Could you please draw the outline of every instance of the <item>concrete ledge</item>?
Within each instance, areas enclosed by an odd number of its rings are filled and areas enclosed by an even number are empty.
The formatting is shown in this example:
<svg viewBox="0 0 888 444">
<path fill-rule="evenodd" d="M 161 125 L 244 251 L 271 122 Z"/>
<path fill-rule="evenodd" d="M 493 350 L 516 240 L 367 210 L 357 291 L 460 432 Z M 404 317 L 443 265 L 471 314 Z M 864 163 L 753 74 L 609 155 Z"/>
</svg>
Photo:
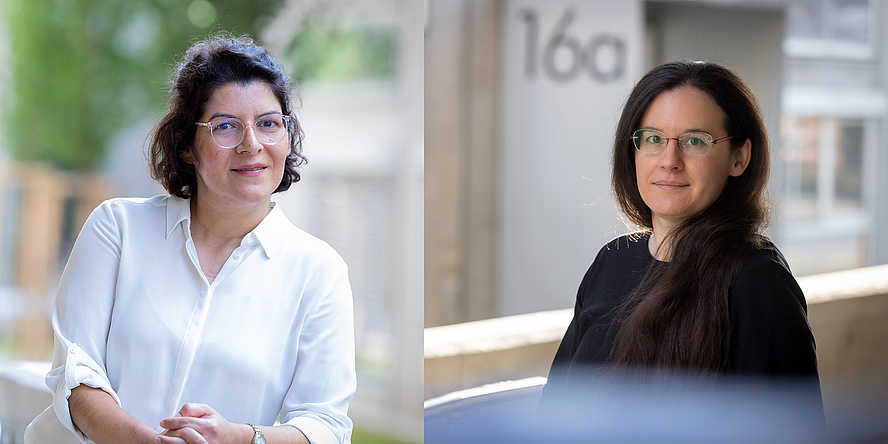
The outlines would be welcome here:
<svg viewBox="0 0 888 444">
<path fill-rule="evenodd" d="M 51 404 L 52 400 L 48 387 L 44 384 L 44 377 L 50 369 L 50 362 L 12 361 L 8 362 L 0 362 L 0 422 L 2 422 L 2 444 L 19 444 L 23 442 L 25 428 L 35 417 Z"/>
<path fill-rule="evenodd" d="M 530 346 L 537 344 L 559 341 L 572 317 L 572 309 L 541 312 L 430 328 L 425 329 L 424 338 L 424 359 L 442 358 L 468 354 L 493 352 Z"/>
<path fill-rule="evenodd" d="M 888 265 L 802 277 L 798 279 L 808 301 L 809 319 L 817 344 L 820 375 L 828 417 L 851 415 L 848 402 L 857 407 L 870 407 L 883 415 L 887 414 L 885 402 L 888 397 L 888 353 L 885 348 L 888 343 Z M 425 329 L 425 399 L 454 391 L 506 380 L 546 375 L 559 342 L 572 317 L 572 308 Z"/>
<path fill-rule="evenodd" d="M 800 277 L 797 280 L 804 293 L 809 306 L 816 305 L 820 303 L 880 295 L 888 295 L 888 265 L 876 266 Z"/>
<path fill-rule="evenodd" d="M 429 398 L 453 391 L 506 380 L 546 375 L 557 347 L 573 315 L 573 309 L 548 311 L 430 328 L 425 329 L 424 339 L 425 375 L 425 398 Z"/>
</svg>

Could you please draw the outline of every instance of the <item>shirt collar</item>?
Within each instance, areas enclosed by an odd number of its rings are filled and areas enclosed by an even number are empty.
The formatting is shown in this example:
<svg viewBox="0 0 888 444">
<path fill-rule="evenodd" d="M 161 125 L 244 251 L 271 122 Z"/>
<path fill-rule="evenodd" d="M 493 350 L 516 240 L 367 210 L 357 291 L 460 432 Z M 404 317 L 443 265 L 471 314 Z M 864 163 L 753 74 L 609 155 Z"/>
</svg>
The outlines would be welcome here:
<svg viewBox="0 0 888 444">
<path fill-rule="evenodd" d="M 245 236 L 242 245 L 249 242 L 254 242 L 253 239 L 261 245 L 267 257 L 270 258 L 274 255 L 281 244 L 280 240 L 292 225 L 278 204 L 272 201 L 272 209 L 270 212 L 256 228 Z"/>
<path fill-rule="evenodd" d="M 183 199 L 175 196 L 171 196 L 167 199 L 166 222 L 166 237 L 168 240 L 174 229 L 175 229 L 184 221 L 185 223 L 184 230 L 185 228 L 186 238 L 190 232 L 190 199 Z"/>
<path fill-rule="evenodd" d="M 247 245 L 260 244 L 268 258 L 272 257 L 280 244 L 279 240 L 286 232 L 291 224 L 280 207 L 276 202 L 272 202 L 272 210 L 255 229 L 246 235 L 240 245 Z M 177 227 L 182 223 L 187 238 L 190 234 L 190 200 L 177 197 L 171 195 L 167 201 L 166 222 L 166 237 L 168 238 Z"/>
</svg>

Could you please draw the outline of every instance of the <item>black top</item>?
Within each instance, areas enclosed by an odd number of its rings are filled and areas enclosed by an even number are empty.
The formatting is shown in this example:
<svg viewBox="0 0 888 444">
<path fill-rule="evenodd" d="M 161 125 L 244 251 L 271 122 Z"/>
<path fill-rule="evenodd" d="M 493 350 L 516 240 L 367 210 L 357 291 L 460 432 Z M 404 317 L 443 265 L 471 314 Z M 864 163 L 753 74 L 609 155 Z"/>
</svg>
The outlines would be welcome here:
<svg viewBox="0 0 888 444">
<path fill-rule="evenodd" d="M 806 301 L 783 256 L 769 240 L 740 270 L 729 289 L 730 342 L 724 374 L 759 376 L 784 376 L 818 378 L 814 339 L 807 321 Z M 612 312 L 635 288 L 653 262 L 655 267 L 662 263 L 654 259 L 648 250 L 648 236 L 636 234 L 618 237 L 604 246 L 585 275 L 578 290 L 574 316 L 556 353 L 546 388 L 571 383 L 576 379 L 588 377 L 589 372 L 607 363 L 618 328 L 612 325 Z M 817 383 L 817 398 L 821 397 Z"/>
</svg>

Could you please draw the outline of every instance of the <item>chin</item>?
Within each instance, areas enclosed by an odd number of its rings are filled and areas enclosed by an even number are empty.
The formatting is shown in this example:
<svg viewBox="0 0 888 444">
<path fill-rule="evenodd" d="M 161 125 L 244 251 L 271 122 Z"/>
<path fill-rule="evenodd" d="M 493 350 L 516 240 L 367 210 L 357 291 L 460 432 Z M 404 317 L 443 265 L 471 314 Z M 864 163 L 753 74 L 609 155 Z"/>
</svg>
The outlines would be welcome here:
<svg viewBox="0 0 888 444">
<path fill-rule="evenodd" d="M 273 192 L 276 187 L 270 189 L 264 188 L 260 190 L 245 190 L 239 194 L 240 199 L 246 202 L 253 203 L 259 203 L 269 199 Z"/>
</svg>

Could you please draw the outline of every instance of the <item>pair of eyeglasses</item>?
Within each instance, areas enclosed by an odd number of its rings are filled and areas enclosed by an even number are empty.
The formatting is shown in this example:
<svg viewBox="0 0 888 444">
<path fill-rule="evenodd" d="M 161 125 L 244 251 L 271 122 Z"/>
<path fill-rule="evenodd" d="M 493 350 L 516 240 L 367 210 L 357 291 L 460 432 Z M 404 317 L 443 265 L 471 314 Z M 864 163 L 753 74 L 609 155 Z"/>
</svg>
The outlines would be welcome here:
<svg viewBox="0 0 888 444">
<path fill-rule="evenodd" d="M 211 120 L 207 122 L 195 122 L 195 125 L 207 127 L 215 143 L 222 148 L 227 149 L 234 148 L 242 143 L 246 135 L 246 126 L 244 122 L 236 118 L 223 117 Z M 258 118 L 254 124 L 254 132 L 259 142 L 265 145 L 273 145 L 279 143 L 288 134 L 291 117 L 278 114 L 272 114 Z"/>
<path fill-rule="evenodd" d="M 634 132 L 632 138 L 634 145 L 638 151 L 648 154 L 656 154 L 662 152 L 666 147 L 669 140 L 674 140 L 678 143 L 681 150 L 685 153 L 692 156 L 703 156 L 708 154 L 714 144 L 734 138 L 734 136 L 729 136 L 713 140 L 713 136 L 704 132 L 690 132 L 683 134 L 678 137 L 667 137 L 666 134 L 660 131 L 647 129 L 642 129 Z"/>
</svg>

